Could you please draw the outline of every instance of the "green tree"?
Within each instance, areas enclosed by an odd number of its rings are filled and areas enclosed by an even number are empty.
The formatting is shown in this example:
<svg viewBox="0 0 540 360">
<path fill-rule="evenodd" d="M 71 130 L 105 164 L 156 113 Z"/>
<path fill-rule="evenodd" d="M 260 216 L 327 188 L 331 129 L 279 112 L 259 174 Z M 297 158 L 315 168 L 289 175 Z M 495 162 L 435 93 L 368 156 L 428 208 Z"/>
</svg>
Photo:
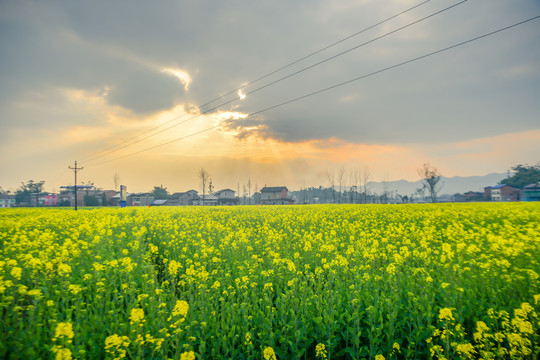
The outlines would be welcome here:
<svg viewBox="0 0 540 360">
<path fill-rule="evenodd" d="M 84 196 L 84 200 L 85 206 L 98 206 L 100 205 L 99 200 L 95 195 L 92 195 L 88 194 Z"/>
<path fill-rule="evenodd" d="M 512 171 L 515 171 L 513 175 L 507 178 L 500 181 L 500 184 L 504 184 L 512 186 L 520 189 L 529 184 L 540 182 L 540 163 L 535 166 L 523 165 L 518 165 L 512 168 Z"/>
<path fill-rule="evenodd" d="M 166 200 L 169 194 L 166 188 L 161 185 L 158 187 L 159 186 L 154 186 L 154 188 L 152 192 L 151 192 L 155 199 L 158 200 Z"/>
<path fill-rule="evenodd" d="M 20 188 L 16 192 L 16 204 L 25 203 L 30 203 L 30 194 L 43 192 L 43 189 L 45 181 L 34 182 L 34 180 L 30 180 L 26 183 L 22 182 Z"/>
</svg>

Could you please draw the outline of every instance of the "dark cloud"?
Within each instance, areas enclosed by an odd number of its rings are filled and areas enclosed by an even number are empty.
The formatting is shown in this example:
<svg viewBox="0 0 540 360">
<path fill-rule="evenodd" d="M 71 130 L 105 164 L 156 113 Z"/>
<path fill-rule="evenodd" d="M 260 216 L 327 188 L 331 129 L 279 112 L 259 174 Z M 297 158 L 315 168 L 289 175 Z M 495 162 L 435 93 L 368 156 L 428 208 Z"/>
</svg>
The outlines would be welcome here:
<svg viewBox="0 0 540 360">
<path fill-rule="evenodd" d="M 35 118 L 14 111 L 12 103 L 34 93 L 44 93 L 61 87 L 98 92 L 108 87 L 107 102 L 143 115 L 167 109 L 178 103 L 201 104 L 307 54 L 418 3 L 399 1 L 375 2 L 295 1 L 233 1 L 223 2 L 165 1 L 158 4 L 144 1 L 30 1 L 0 3 L 0 93 L 3 112 L 0 127 L 14 126 L 16 122 L 39 124 Z M 455 141 L 537 128 L 538 106 L 535 96 L 540 92 L 540 50 L 537 45 L 540 29 L 536 21 L 469 45 L 326 92 L 307 99 L 259 114 L 254 120 L 243 120 L 234 126 L 245 128 L 258 124 L 258 134 L 292 141 L 335 137 L 354 142 L 379 143 L 441 141 Z M 415 26 L 247 96 L 244 101 L 227 104 L 221 109 L 252 113 L 343 81 L 372 72 L 522 20 L 540 12 L 540 3 L 532 1 L 477 0 L 471 1 Z M 446 0 L 429 3 L 383 27 L 374 29 L 244 89 L 247 93 L 269 82 L 454 3 Z M 188 72 L 193 80 L 187 93 L 179 80 L 160 71 L 162 67 L 179 68 Z M 51 116 L 52 123 L 90 121 Z M 215 102 L 214 107 L 231 97 Z"/>
</svg>

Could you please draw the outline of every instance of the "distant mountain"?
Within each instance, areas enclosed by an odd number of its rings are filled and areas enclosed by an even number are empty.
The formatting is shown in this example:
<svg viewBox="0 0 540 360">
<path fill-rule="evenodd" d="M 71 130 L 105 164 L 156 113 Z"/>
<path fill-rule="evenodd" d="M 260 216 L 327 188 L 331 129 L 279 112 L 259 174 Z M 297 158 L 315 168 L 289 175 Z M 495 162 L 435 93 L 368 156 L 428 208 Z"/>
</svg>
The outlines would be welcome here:
<svg viewBox="0 0 540 360">
<path fill-rule="evenodd" d="M 458 176 L 452 177 L 442 177 L 440 182 L 442 186 L 439 195 L 447 194 L 452 195 L 458 193 L 464 193 L 470 191 L 483 192 L 484 187 L 495 185 L 507 177 L 507 173 L 492 173 L 484 176 L 478 176 L 462 177 Z M 420 189 L 423 185 L 421 180 L 415 182 L 411 182 L 406 180 L 400 180 L 396 181 L 389 181 L 385 184 L 382 182 L 372 182 L 368 183 L 369 191 L 381 194 L 384 192 L 385 185 L 388 192 L 396 192 L 401 195 L 407 195 L 414 194 L 419 187 Z"/>
</svg>

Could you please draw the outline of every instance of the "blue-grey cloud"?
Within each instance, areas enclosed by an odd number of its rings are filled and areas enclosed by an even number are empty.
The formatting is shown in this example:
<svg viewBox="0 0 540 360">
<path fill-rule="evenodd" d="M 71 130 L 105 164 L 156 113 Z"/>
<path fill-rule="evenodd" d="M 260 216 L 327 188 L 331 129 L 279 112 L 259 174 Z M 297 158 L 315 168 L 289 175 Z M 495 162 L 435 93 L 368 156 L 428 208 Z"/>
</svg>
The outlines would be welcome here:
<svg viewBox="0 0 540 360">
<path fill-rule="evenodd" d="M 144 1 L 28 1 L 0 3 L 0 102 L 3 110 L 0 126 L 4 129 L 26 123 L 39 126 L 40 120 L 28 113 L 18 113 L 12 104 L 33 94 L 48 93 L 51 89 L 70 88 L 97 92 L 108 87 L 107 103 L 133 111 L 138 116 L 169 109 L 176 104 L 201 104 L 309 53 L 415 4 L 420 1 L 357 1 L 353 2 L 317 1 L 242 1 L 220 2 L 166 1 L 156 4 Z M 535 97 L 540 91 L 540 50 L 537 45 L 540 27 L 534 22 L 436 56 L 407 65 L 259 115 L 253 121 L 243 120 L 239 125 L 263 124 L 262 134 L 291 141 L 336 137 L 355 142 L 375 143 L 453 141 L 538 128 L 538 104 Z M 467 2 L 445 13 L 248 96 L 245 100 L 222 107 L 250 113 L 473 37 L 524 19 L 540 12 L 538 1 L 475 0 Z M 450 5 L 456 1 L 432 1 L 401 18 L 357 37 L 245 89 L 248 92 L 270 81 Z M 165 67 L 179 68 L 189 73 L 192 78 L 188 93 L 180 81 L 159 70 Z M 51 112 L 49 125 L 89 120 L 54 117 Z"/>
</svg>

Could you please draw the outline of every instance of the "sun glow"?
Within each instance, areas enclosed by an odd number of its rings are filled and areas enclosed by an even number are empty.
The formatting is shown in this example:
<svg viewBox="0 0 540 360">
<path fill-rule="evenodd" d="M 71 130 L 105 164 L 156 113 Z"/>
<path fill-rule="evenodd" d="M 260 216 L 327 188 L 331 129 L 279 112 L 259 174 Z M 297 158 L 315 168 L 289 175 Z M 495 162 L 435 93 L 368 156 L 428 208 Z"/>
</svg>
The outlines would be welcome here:
<svg viewBox="0 0 540 360">
<path fill-rule="evenodd" d="M 238 98 L 239 96 L 240 100 L 244 100 L 246 98 L 246 94 L 243 93 L 241 89 L 239 89 L 238 92 Z"/>
<path fill-rule="evenodd" d="M 183 83 L 184 87 L 184 88 L 187 92 L 189 90 L 189 86 L 191 82 L 191 77 L 188 72 L 185 71 L 177 68 L 164 68 L 160 70 L 164 73 L 171 75 L 175 77 Z"/>
<path fill-rule="evenodd" d="M 213 114 L 214 119 L 215 119 L 220 122 L 231 120 L 237 120 L 244 119 L 248 117 L 248 114 L 243 113 L 239 112 L 219 112 L 215 114 Z"/>
</svg>

